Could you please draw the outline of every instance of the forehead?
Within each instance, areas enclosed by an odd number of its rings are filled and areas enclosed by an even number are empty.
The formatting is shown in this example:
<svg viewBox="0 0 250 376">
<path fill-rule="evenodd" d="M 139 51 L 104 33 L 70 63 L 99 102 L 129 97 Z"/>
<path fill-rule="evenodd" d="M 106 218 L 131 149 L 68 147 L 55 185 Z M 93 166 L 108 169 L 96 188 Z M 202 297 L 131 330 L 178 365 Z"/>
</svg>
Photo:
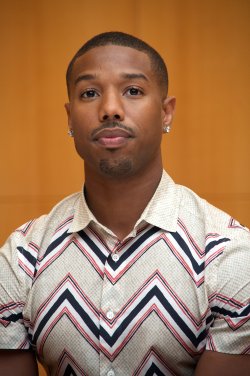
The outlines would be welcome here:
<svg viewBox="0 0 250 376">
<path fill-rule="evenodd" d="M 71 80 L 74 82 L 77 77 L 85 72 L 92 72 L 98 75 L 106 72 L 111 74 L 128 73 L 142 73 L 148 77 L 146 78 L 152 79 L 153 73 L 150 59 L 146 53 L 137 50 L 133 48 L 113 45 L 107 45 L 93 48 L 85 53 L 76 60 L 72 69 Z"/>
</svg>

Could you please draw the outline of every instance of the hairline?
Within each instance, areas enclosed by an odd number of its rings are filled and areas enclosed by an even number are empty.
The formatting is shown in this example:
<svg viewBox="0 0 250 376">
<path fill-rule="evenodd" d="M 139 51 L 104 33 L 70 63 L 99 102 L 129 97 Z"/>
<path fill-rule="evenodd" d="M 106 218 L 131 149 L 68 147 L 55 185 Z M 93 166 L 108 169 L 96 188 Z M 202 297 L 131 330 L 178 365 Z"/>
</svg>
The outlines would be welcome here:
<svg viewBox="0 0 250 376">
<path fill-rule="evenodd" d="M 146 43 L 140 40 L 143 43 L 139 46 L 132 45 L 125 45 L 125 43 L 120 43 L 116 41 L 107 40 L 103 42 L 95 45 L 88 45 L 89 42 L 86 42 L 77 52 L 73 57 L 70 62 L 67 69 L 66 76 L 67 89 L 68 93 L 68 97 L 70 97 L 70 85 L 72 72 L 74 67 L 75 63 L 78 59 L 89 51 L 95 48 L 109 46 L 114 46 L 127 47 L 144 53 L 149 57 L 151 67 L 155 75 L 158 82 L 159 86 L 163 92 L 166 97 L 168 90 L 168 75 L 167 68 L 164 61 L 158 52 L 152 47 Z M 162 71 L 158 72 L 157 69 L 157 65 L 159 65 L 159 61 L 165 71 L 164 74 Z"/>
</svg>

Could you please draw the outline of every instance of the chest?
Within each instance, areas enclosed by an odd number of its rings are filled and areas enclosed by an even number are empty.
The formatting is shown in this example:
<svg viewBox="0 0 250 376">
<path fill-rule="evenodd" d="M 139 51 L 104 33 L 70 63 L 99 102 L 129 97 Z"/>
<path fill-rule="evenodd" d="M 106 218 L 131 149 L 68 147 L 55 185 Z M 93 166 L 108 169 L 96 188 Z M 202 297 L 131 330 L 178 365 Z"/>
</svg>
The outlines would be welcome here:
<svg viewBox="0 0 250 376">
<path fill-rule="evenodd" d="M 143 233 L 140 237 L 131 240 L 111 250 L 100 241 L 95 241 L 85 234 L 79 234 L 57 247 L 40 260 L 37 275 L 30 293 L 29 298 L 24 314 L 31 340 L 43 362 L 54 372 L 64 375 L 68 366 L 78 375 L 106 375 L 111 369 L 118 375 L 144 375 L 154 365 L 159 368 L 164 375 L 181 374 L 181 364 L 185 363 L 185 370 L 190 369 L 191 375 L 197 357 L 203 351 L 208 327 L 212 319 L 208 305 L 207 292 L 204 280 L 204 263 L 202 257 L 189 247 L 181 246 L 176 239 L 163 233 L 154 227 Z"/>
</svg>

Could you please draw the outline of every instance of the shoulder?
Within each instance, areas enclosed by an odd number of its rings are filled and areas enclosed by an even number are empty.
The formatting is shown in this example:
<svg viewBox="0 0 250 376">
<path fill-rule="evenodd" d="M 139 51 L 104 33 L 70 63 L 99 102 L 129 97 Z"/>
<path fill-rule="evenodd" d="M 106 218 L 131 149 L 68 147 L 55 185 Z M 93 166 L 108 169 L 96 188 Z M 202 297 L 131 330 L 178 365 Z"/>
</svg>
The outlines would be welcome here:
<svg viewBox="0 0 250 376">
<path fill-rule="evenodd" d="M 48 233 L 52 232 L 57 231 L 57 229 L 64 225 L 65 226 L 70 224 L 79 208 L 81 196 L 81 192 L 77 192 L 65 198 L 58 203 L 52 208 L 50 212 L 35 219 L 29 221 L 18 228 L 13 232 L 16 236 L 25 238 L 25 241 L 28 242 L 32 239 L 36 239 L 40 237 L 44 237 Z"/>
<path fill-rule="evenodd" d="M 179 185 L 181 196 L 179 215 L 180 219 L 181 218 L 189 224 L 189 226 L 194 228 L 199 229 L 207 235 L 210 234 L 219 234 L 226 237 L 230 238 L 231 240 L 236 239 L 241 240 L 239 239 L 245 238 L 249 240 L 250 232 L 248 228 L 242 225 L 235 219 L 227 213 L 218 208 L 214 206 L 198 195 L 190 189 L 184 186 Z"/>
<path fill-rule="evenodd" d="M 81 192 L 70 195 L 55 205 L 49 213 L 27 222 L 15 230 L 9 237 L 1 249 L 1 253 L 13 258 L 13 261 L 15 258 L 17 265 L 23 262 L 31 264 L 34 266 L 37 258 L 49 244 L 53 238 L 54 234 L 62 229 L 66 232 L 74 218 L 76 212 L 80 210 L 81 204 Z"/>
</svg>

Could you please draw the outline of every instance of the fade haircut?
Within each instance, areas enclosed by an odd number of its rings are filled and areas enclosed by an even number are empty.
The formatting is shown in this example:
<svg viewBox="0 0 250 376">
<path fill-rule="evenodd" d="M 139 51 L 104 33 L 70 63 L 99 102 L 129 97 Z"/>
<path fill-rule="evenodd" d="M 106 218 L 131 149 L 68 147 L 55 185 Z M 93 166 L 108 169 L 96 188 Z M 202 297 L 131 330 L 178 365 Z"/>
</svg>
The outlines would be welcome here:
<svg viewBox="0 0 250 376">
<path fill-rule="evenodd" d="M 158 81 L 159 85 L 162 89 L 165 95 L 167 95 L 168 87 L 168 75 L 167 68 L 164 61 L 158 52 L 153 48 L 145 42 L 138 38 L 128 34 L 121 32 L 105 32 L 95 36 L 89 40 L 79 49 L 70 62 L 67 69 L 66 75 L 66 79 L 68 94 L 69 96 L 69 90 L 71 75 L 73 68 L 74 64 L 77 59 L 88 51 L 96 47 L 111 45 L 129 47 L 145 53 L 150 59 L 152 68 L 155 74 Z"/>
</svg>

